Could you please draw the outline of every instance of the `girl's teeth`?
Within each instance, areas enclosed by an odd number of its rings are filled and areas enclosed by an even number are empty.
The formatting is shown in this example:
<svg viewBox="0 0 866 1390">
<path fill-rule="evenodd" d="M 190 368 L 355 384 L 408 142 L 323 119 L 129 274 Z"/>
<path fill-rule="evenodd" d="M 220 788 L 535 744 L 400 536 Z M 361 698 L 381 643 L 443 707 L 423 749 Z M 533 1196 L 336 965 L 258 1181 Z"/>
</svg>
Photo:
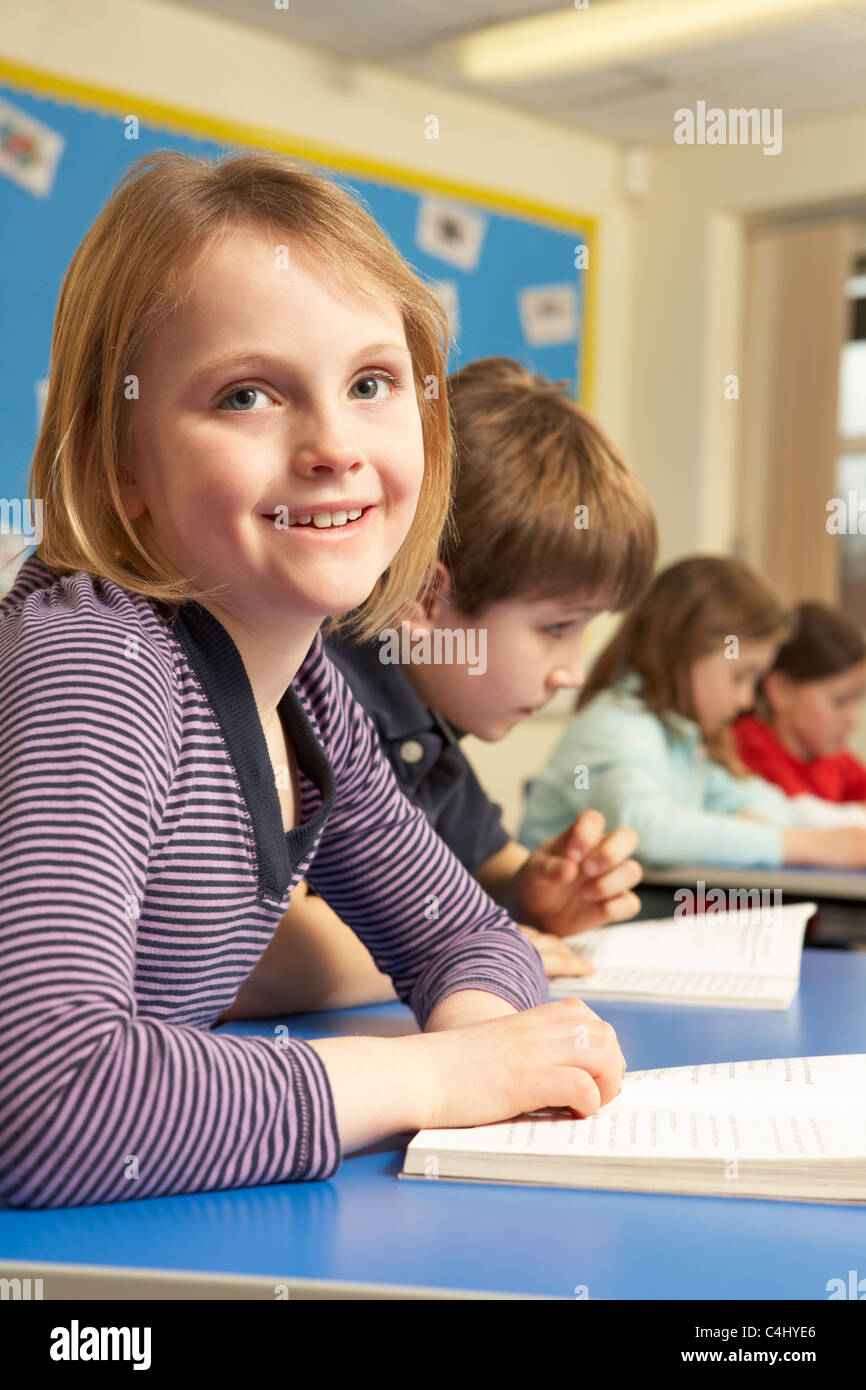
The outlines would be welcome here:
<svg viewBox="0 0 866 1390">
<path fill-rule="evenodd" d="M 358 520 L 363 515 L 363 509 L 354 509 L 350 511 L 341 510 L 330 513 L 322 513 L 298 515 L 290 519 L 290 525 L 307 525 L 311 523 L 317 528 L 324 529 L 334 526 L 338 527 L 346 525 L 348 521 Z"/>
</svg>

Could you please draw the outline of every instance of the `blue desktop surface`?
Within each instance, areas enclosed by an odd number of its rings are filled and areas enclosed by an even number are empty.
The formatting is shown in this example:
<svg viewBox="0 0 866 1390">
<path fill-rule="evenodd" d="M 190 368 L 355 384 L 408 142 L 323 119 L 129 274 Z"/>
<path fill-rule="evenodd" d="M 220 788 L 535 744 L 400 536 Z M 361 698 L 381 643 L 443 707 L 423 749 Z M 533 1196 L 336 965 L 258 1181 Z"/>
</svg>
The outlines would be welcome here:
<svg viewBox="0 0 866 1390">
<path fill-rule="evenodd" d="M 583 1285 L 590 1299 L 826 1299 L 826 1281 L 866 1269 L 866 1207 L 598 1192 L 492 1184 L 398 1180 L 407 1134 L 347 1157 L 332 1180 L 47 1211 L 0 1210 L 0 1259 L 272 1277 L 276 1281 L 299 1278 L 574 1298 Z M 806 950 L 800 992 L 787 1012 L 598 1003 L 595 1009 L 615 1025 L 630 1069 L 779 1056 L 866 1052 L 866 953 Z M 393 1004 L 286 1018 L 290 1033 L 307 1038 L 352 1034 L 396 1035 L 416 1030 L 410 1011 Z M 274 1035 L 275 1019 L 223 1025 L 227 1033 Z"/>
</svg>

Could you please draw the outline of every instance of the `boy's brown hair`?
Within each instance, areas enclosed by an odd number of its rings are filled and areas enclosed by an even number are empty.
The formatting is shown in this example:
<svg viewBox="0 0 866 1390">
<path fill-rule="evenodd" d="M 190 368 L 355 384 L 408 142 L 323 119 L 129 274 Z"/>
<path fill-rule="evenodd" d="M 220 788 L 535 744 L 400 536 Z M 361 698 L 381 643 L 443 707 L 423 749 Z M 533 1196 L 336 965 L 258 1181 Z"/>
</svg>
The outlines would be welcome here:
<svg viewBox="0 0 866 1390">
<path fill-rule="evenodd" d="M 420 280 L 355 196 L 337 182 L 282 154 L 239 148 L 211 161 L 164 148 L 132 163 L 76 251 L 64 277 L 56 310 L 45 413 L 31 466 L 29 494 L 44 501 L 42 539 L 35 553 L 56 574 L 83 570 L 170 605 L 206 597 L 193 576 L 171 576 L 144 545 L 124 512 L 118 481 L 133 461 L 133 403 L 126 389 L 148 335 L 171 313 L 182 307 L 194 284 L 198 263 L 237 227 L 254 229 L 323 265 L 333 281 L 355 294 L 369 293 L 399 306 L 410 353 L 424 443 L 425 467 L 415 519 L 399 551 L 365 603 L 346 620 L 361 636 L 372 636 L 408 606 L 433 571 L 450 497 L 451 447 L 446 394 L 447 315 L 431 290 Z"/>
<path fill-rule="evenodd" d="M 722 648 L 726 640 L 783 642 L 790 633 L 792 622 L 790 610 L 760 575 L 742 560 L 726 556 L 698 555 L 672 564 L 656 576 L 647 592 L 623 620 L 616 633 L 601 652 L 577 700 L 577 709 L 586 705 L 597 693 L 614 685 L 632 671 L 640 678 L 635 692 L 649 710 L 661 718 L 673 713 L 695 720 L 691 689 L 691 669 L 697 658 Z M 720 734 L 704 733 L 708 754 L 738 776 L 747 774 L 734 750 L 727 729 Z"/>
<path fill-rule="evenodd" d="M 449 378 L 448 390 L 455 446 L 454 533 L 443 537 L 438 556 L 450 573 L 456 606 L 468 616 L 476 616 L 498 601 L 517 598 L 529 600 L 587 595 L 616 610 L 632 603 L 648 584 L 655 564 L 656 523 L 646 490 L 590 415 L 569 396 L 569 383 L 531 374 L 519 363 L 503 356 L 476 360 Z"/>
</svg>

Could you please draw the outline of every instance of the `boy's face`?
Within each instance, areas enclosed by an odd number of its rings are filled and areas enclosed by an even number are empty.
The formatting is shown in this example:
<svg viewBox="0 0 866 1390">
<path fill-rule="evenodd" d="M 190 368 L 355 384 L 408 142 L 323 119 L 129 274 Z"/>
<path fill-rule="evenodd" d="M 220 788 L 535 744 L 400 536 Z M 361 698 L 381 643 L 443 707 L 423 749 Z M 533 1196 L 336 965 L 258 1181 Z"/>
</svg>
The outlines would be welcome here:
<svg viewBox="0 0 866 1390">
<path fill-rule="evenodd" d="M 737 656 L 730 656 L 724 647 L 700 657 L 693 663 L 691 670 L 692 699 L 697 721 L 708 734 L 716 734 L 753 706 L 756 686 L 773 662 L 778 648 L 777 644 L 770 642 L 752 642 L 740 641 Z"/>
<path fill-rule="evenodd" d="M 842 673 L 816 681 L 795 683 L 782 672 L 773 672 L 767 679 L 764 688 L 780 733 L 799 745 L 803 754 L 809 758 L 831 755 L 841 750 L 848 741 L 859 723 L 860 707 L 866 691 L 866 660 Z"/>
<path fill-rule="evenodd" d="M 490 742 L 503 738 L 520 720 L 549 702 L 559 689 L 577 689 L 583 684 L 582 649 L 587 624 L 605 608 L 603 603 L 589 603 L 582 595 L 571 599 L 505 600 L 493 604 L 482 614 L 468 619 L 446 595 L 445 599 L 436 595 L 425 618 L 412 621 L 413 632 L 463 629 L 466 633 L 465 648 L 475 665 L 465 664 L 430 663 L 403 667 L 420 698 L 461 730 Z"/>
<path fill-rule="evenodd" d="M 239 228 L 202 260 L 189 301 L 151 336 L 139 366 L 140 398 L 127 406 L 134 411 L 135 479 L 124 499 L 141 537 L 178 572 L 205 585 L 227 585 L 208 607 L 284 634 L 294 626 L 309 632 L 327 615 L 347 611 L 365 600 L 411 528 L 424 468 L 422 429 L 401 313 L 395 304 L 349 294 L 330 280 L 325 268 L 290 247 L 285 265 L 263 233 Z M 237 359 L 225 366 L 210 365 L 227 356 Z M 346 513 L 361 510 L 362 516 L 347 522 Z"/>
</svg>

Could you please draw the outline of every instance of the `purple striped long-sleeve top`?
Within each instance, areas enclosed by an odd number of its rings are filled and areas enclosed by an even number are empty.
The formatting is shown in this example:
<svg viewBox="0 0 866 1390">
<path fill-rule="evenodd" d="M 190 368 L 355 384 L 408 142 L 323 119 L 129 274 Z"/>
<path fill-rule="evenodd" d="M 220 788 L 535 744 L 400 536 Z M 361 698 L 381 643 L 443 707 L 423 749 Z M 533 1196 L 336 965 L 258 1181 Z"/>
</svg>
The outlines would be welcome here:
<svg viewBox="0 0 866 1390">
<path fill-rule="evenodd" d="M 435 1004 L 458 989 L 487 989 L 522 1010 L 549 997 L 539 955 L 401 793 L 367 716 L 316 638 L 279 708 L 301 772 L 301 824 L 286 835 L 265 737 L 241 655 L 219 621 L 199 604 L 185 604 L 174 621 L 162 604 L 82 571 L 58 577 L 33 555 L 0 606 L 0 1198 L 13 1207 L 55 1207 L 330 1177 L 342 1159 L 328 1070 L 313 1047 L 298 1038 L 237 1037 L 210 1031 L 266 948 L 301 877 L 305 877 L 360 936 L 422 1028 Z"/>
</svg>

